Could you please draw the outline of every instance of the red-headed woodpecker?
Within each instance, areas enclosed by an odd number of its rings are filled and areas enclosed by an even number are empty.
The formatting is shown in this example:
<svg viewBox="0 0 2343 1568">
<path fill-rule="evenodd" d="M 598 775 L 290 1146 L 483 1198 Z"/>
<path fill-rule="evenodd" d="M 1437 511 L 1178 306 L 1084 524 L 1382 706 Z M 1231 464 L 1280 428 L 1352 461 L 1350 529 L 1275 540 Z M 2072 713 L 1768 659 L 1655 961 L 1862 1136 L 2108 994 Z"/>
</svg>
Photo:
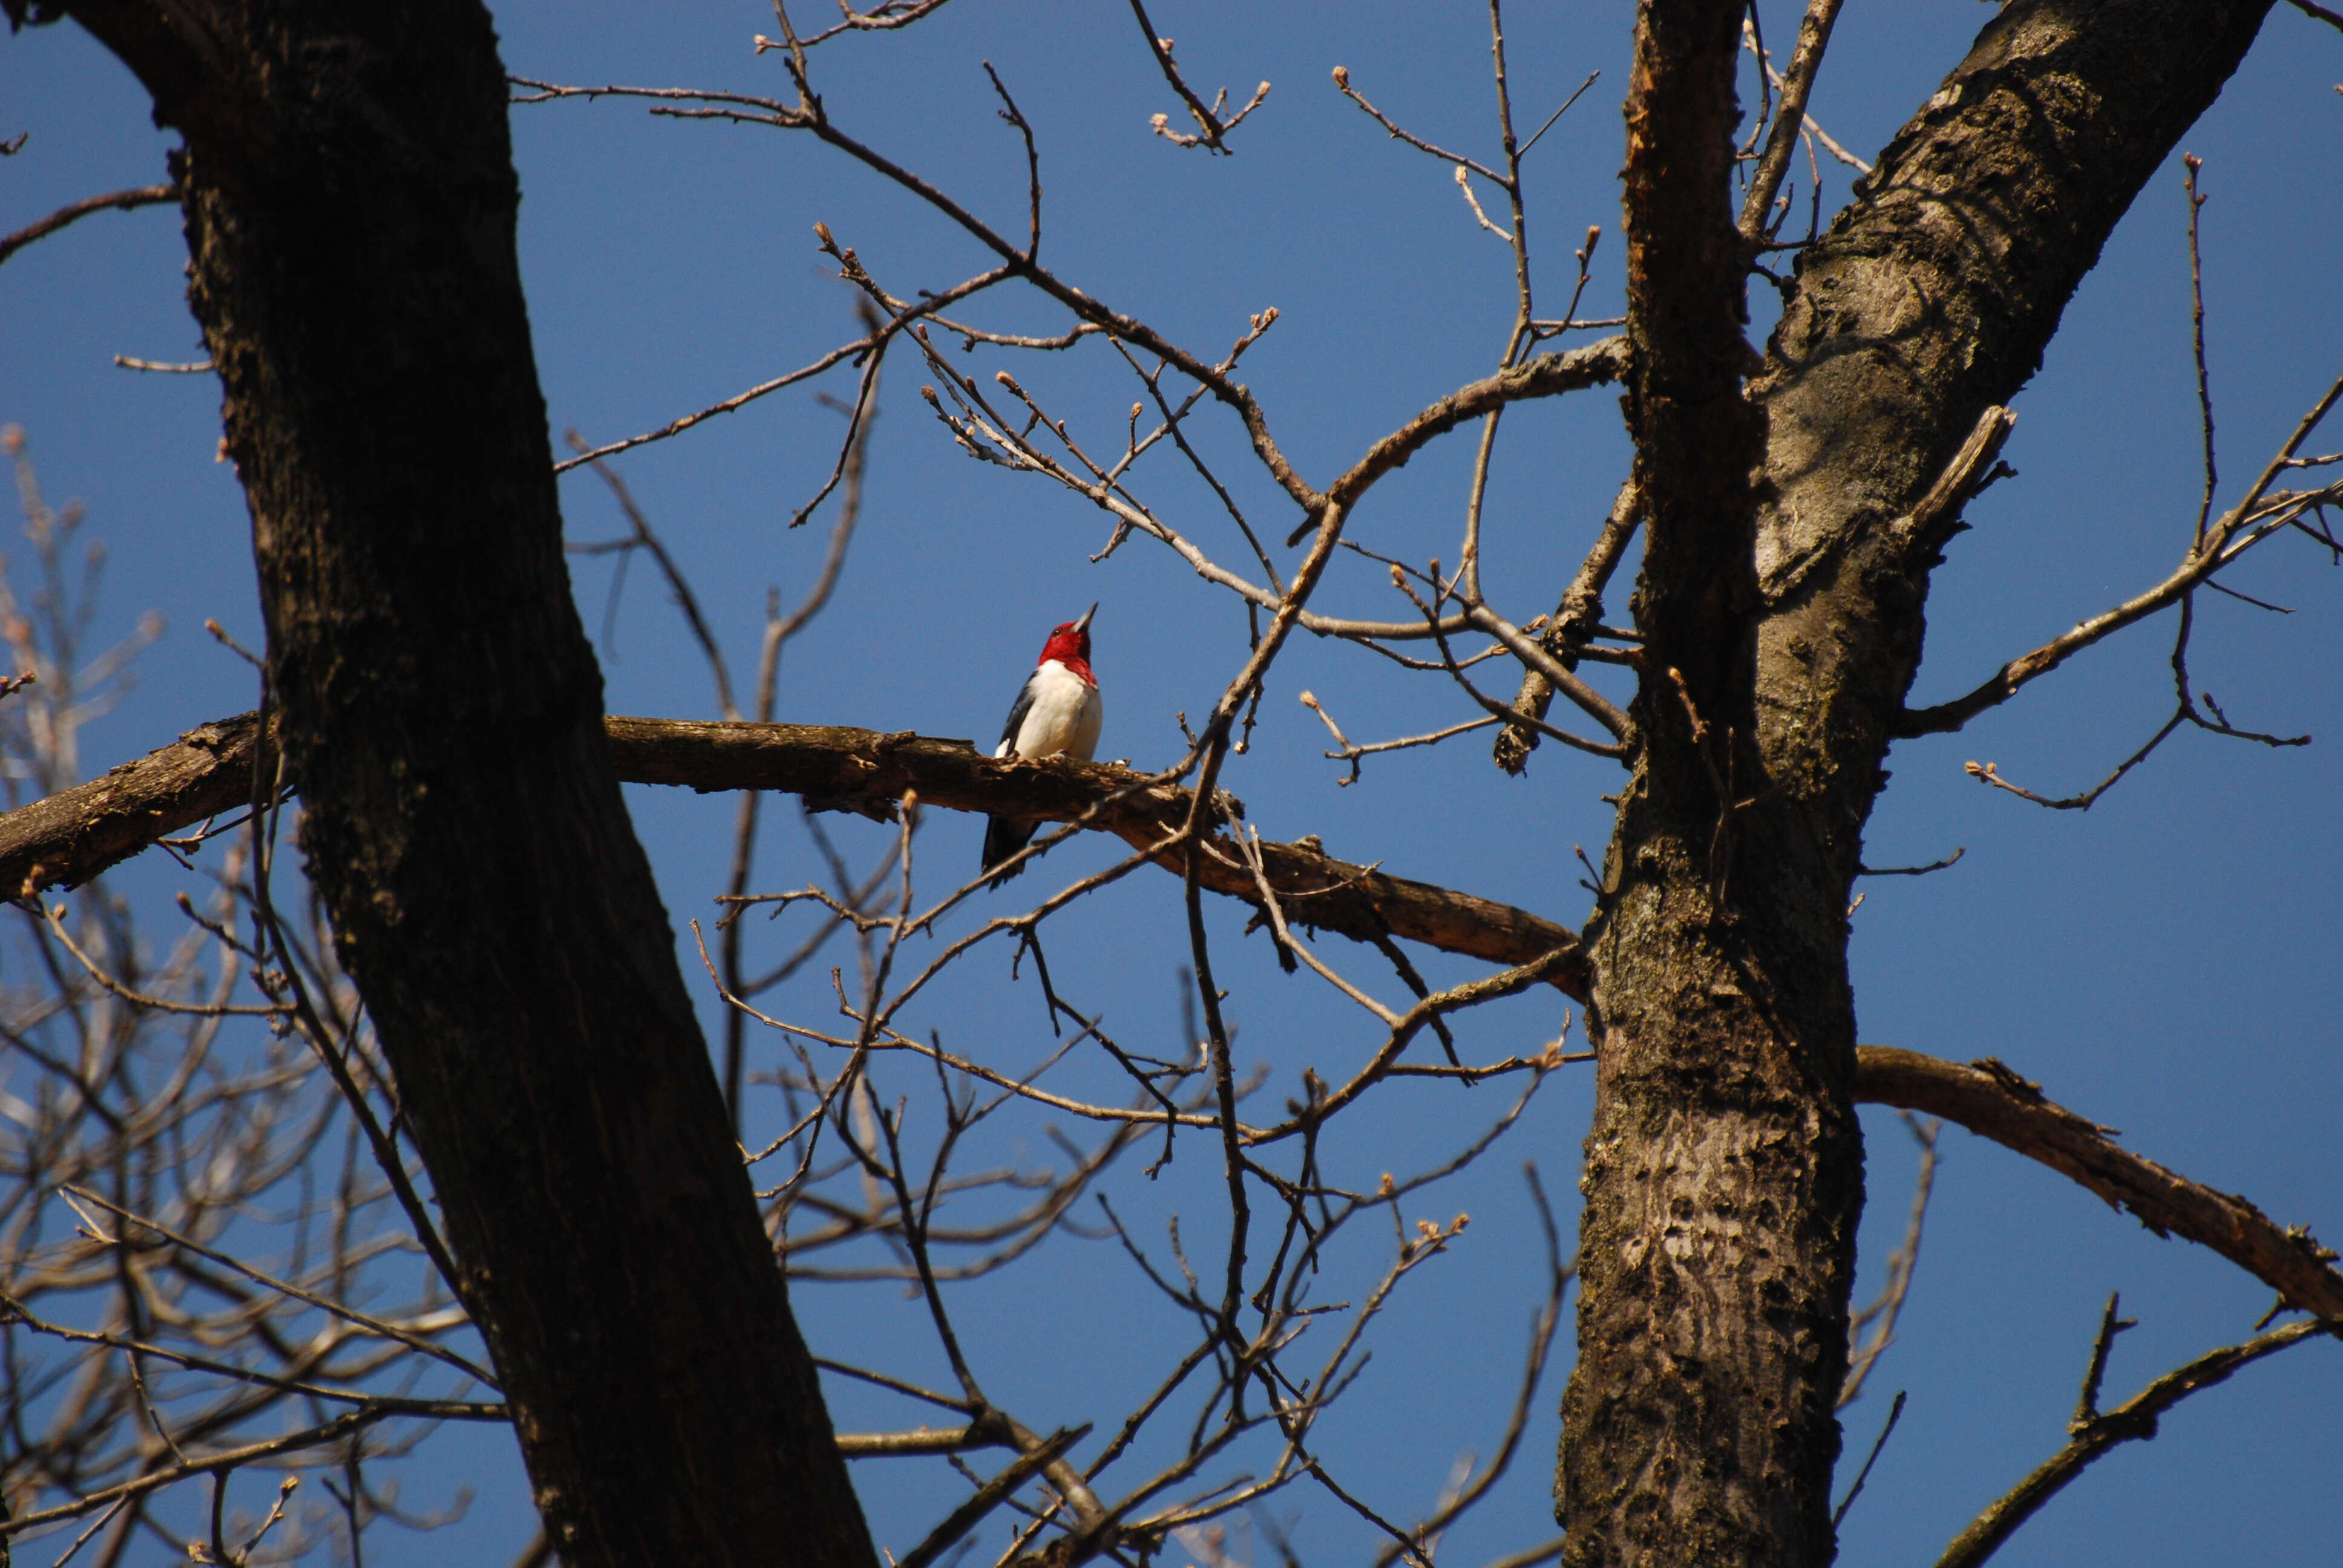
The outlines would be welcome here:
<svg viewBox="0 0 2343 1568">
<path fill-rule="evenodd" d="M 1012 704 L 994 757 L 1037 759 L 1067 754 L 1089 761 L 1094 753 L 1102 725 L 1102 701 L 1091 669 L 1090 625 L 1098 607 L 1094 604 L 1079 620 L 1054 627 L 1041 651 L 1035 668 Z M 980 869 L 988 871 L 1018 853 L 1035 835 L 1039 823 L 994 816 L 988 820 Z M 1021 862 L 990 879 L 995 888 L 1023 870 Z"/>
</svg>

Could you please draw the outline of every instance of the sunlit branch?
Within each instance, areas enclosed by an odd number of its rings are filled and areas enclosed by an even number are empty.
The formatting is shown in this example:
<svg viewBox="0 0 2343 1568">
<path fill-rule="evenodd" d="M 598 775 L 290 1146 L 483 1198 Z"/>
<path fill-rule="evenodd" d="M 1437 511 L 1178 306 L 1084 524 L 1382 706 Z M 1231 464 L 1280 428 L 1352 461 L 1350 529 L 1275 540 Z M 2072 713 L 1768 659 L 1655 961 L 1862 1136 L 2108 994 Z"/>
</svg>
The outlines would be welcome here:
<svg viewBox="0 0 2343 1568">
<path fill-rule="evenodd" d="M 2157 1432 L 2159 1417 L 2186 1397 L 2227 1381 L 2240 1367 L 2328 1331 L 2329 1325 L 2313 1322 L 2293 1324 L 2243 1343 L 2214 1351 L 2156 1380 L 2131 1400 L 2110 1411 L 2099 1412 L 2087 1388 L 2085 1410 L 2073 1425 L 2069 1443 L 1974 1522 L 1940 1556 L 1936 1568 L 1975 1568 L 1987 1560 L 2021 1524 L 2100 1456 L 2124 1442 L 2152 1439 Z M 2109 1335 L 2104 1328 L 2092 1357 L 2095 1374 L 2104 1367 Z"/>
<path fill-rule="evenodd" d="M 1739 225 L 1744 238 L 1755 246 L 1765 232 L 1768 215 L 1787 169 L 1801 129 L 1821 133 L 1805 116 L 1805 108 L 1843 0 L 1809 0 L 1786 75 L 1779 78 L 1781 100 L 1743 206 Z M 1750 47 L 1759 57 L 1761 72 L 1772 78 L 1771 64 L 1753 37 Z"/>
<path fill-rule="evenodd" d="M 1996 675 L 1963 697 L 1931 708 L 1905 711 L 1895 731 L 1901 738 L 1956 730 L 1978 714 L 2008 700 L 2026 685 L 2057 668 L 2068 658 L 2128 626 L 2174 605 L 2257 545 L 2291 526 L 2317 507 L 2343 502 L 2343 481 L 2312 491 L 2271 491 L 2268 486 L 2297 455 L 2301 444 L 2343 395 L 2343 378 L 2339 378 L 2309 412 L 2244 498 L 2192 546 L 2174 571 L 2158 584 L 2002 667 Z"/>
</svg>

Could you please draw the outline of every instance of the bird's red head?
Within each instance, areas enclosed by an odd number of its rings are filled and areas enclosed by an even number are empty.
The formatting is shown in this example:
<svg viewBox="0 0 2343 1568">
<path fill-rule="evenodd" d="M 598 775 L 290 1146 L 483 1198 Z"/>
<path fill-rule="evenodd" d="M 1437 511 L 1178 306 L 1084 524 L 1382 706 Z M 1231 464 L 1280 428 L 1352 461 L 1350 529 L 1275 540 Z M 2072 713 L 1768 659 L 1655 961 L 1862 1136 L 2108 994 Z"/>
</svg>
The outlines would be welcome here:
<svg viewBox="0 0 2343 1568">
<path fill-rule="evenodd" d="M 1095 604 L 1076 621 L 1061 624 L 1053 628 L 1036 664 L 1057 660 L 1095 685 L 1090 668 L 1091 649 L 1090 626 L 1097 608 Z"/>
</svg>

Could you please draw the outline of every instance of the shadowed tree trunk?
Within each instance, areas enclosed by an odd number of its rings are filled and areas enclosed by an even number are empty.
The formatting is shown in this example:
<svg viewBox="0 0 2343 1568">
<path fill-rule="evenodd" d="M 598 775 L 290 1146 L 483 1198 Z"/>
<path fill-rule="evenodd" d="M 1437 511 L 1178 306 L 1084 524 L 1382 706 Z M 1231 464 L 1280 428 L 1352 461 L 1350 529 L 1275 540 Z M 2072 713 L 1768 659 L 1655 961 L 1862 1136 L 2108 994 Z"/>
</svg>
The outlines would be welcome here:
<svg viewBox="0 0 2343 1568">
<path fill-rule="evenodd" d="M 514 240 L 518 189 L 508 152 L 505 80 L 487 13 L 465 0 L 393 5 L 200 1 L 172 7 L 99 0 L 70 7 L 154 92 L 158 120 L 186 133 L 179 169 L 192 260 L 192 300 L 226 388 L 226 444 L 248 495 L 284 748 L 306 799 L 302 849 L 396 1073 L 402 1109 L 427 1162 L 464 1295 L 488 1340 L 554 1545 L 570 1564 L 869 1564 L 874 1557 L 729 1126 L 656 890 L 602 740 L 600 678 L 572 604 Z"/>
<path fill-rule="evenodd" d="M 1725 308 L 1733 57 L 1740 5 L 1646 2 L 1639 19 L 1625 189 L 1631 322 L 1637 359 L 1629 407 L 1650 530 L 1635 609 L 1649 651 L 1634 716 L 1649 738 L 1648 761 L 1624 800 L 1588 943 L 1601 1067 L 1586 1162 L 1578 1363 L 1567 1392 L 1557 1496 L 1571 1564 L 1811 1564 L 1833 1555 L 1828 1499 L 1861 1175 L 1860 1137 L 1850 1110 L 1855 1032 L 1845 963 L 1846 907 L 1889 739 L 1947 725 L 1903 711 L 1921 646 L 1926 584 L 1984 462 L 1946 472 L 1958 452 L 1989 460 L 2007 423 L 1998 409 L 2031 376 L 2068 299 L 2140 187 L 2233 72 L 2268 5 L 2066 0 L 2006 5 L 1799 266 L 1764 369 L 1744 400 L 1735 365 L 1743 339 Z"/>
</svg>

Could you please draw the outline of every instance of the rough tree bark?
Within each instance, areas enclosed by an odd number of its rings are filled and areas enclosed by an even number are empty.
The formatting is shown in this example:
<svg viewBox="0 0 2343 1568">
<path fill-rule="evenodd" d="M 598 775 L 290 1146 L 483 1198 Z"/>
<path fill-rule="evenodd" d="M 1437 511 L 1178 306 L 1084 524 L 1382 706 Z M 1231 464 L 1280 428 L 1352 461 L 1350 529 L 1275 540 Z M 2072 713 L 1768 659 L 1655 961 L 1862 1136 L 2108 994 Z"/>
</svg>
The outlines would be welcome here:
<svg viewBox="0 0 2343 1568">
<path fill-rule="evenodd" d="M 1619 814 L 1587 942 L 1594 977 L 1587 1026 L 1599 1054 L 1594 1122 L 1586 1141 L 1577 1362 L 1566 1395 L 1557 1500 L 1571 1563 L 1812 1563 L 1828 1560 L 1827 1488 L 1838 1440 L 1832 1407 L 1845 1358 L 1845 1313 L 1861 1191 L 1861 1138 L 1853 1112 L 1854 1014 L 1844 967 L 1844 902 L 1830 908 L 1797 808 L 1766 785 L 1755 747 L 1755 471 L 1764 448 L 1759 412 L 1741 393 L 1754 357 L 1743 335 L 1747 255 L 1729 211 L 1740 20 L 1737 0 L 1646 5 L 1640 10 L 1629 102 L 1624 199 L 1632 370 L 1627 411 L 1645 510 L 1646 559 L 1634 601 L 1646 663 L 1633 712 L 1645 749 Z"/>
<path fill-rule="evenodd" d="M 508 141 L 505 79 L 487 13 L 469 0 L 381 5 L 265 0 L 77 0 L 68 9 L 139 75 L 186 145 L 178 160 L 192 262 L 191 299 L 226 387 L 226 445 L 248 494 L 284 750 L 306 797 L 302 848 L 397 1079 L 401 1107 L 428 1166 L 466 1298 L 491 1348 L 554 1545 L 570 1564 L 870 1564 L 874 1555 L 735 1146 L 661 907 L 602 740 L 600 677 L 573 608 L 514 239 L 518 193 Z"/>
<path fill-rule="evenodd" d="M 1734 5 L 1645 3 L 1639 20 L 1626 186 L 1631 328 L 1638 358 L 1628 412 L 1651 512 L 1636 610 L 1651 652 L 1635 710 L 1649 758 L 1624 800 L 1587 944 L 1595 979 L 1589 1021 L 1603 1054 L 1586 1165 L 1578 1362 L 1566 1398 L 1557 1498 L 1572 1564 L 1812 1564 L 1833 1555 L 1828 1495 L 1861 1171 L 1845 914 L 1865 823 L 1921 648 L 1926 585 L 1976 476 L 1920 507 L 1952 459 L 2033 374 L 2067 300 L 2139 188 L 2232 73 L 2268 5 L 2163 0 L 2016 0 L 1994 19 L 1819 244 L 1802 253 L 1781 326 L 1745 404 L 1721 367 L 1741 336 L 1719 317 L 1715 256 L 1726 226 Z M 1737 409 L 1763 424 L 1762 469 L 1750 495 L 1751 452 Z"/>
</svg>

